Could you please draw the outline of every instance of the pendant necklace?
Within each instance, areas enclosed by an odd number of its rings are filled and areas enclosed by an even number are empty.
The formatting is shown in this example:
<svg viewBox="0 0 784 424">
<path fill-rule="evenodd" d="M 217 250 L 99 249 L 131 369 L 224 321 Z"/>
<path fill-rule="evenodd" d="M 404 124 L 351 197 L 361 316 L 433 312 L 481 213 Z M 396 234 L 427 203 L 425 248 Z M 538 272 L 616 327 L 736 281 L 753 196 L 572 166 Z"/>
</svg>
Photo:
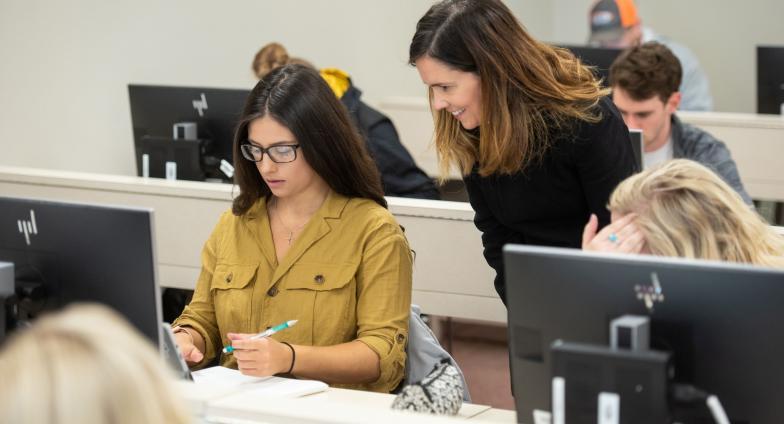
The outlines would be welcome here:
<svg viewBox="0 0 784 424">
<path fill-rule="evenodd" d="M 289 247 L 294 239 L 294 232 L 300 230 L 306 225 L 308 221 L 300 225 L 293 230 L 285 223 L 279 211 L 277 199 L 275 199 L 274 204 L 274 208 L 277 216 L 285 230 L 289 232 L 288 238 L 287 239 Z"/>
</svg>

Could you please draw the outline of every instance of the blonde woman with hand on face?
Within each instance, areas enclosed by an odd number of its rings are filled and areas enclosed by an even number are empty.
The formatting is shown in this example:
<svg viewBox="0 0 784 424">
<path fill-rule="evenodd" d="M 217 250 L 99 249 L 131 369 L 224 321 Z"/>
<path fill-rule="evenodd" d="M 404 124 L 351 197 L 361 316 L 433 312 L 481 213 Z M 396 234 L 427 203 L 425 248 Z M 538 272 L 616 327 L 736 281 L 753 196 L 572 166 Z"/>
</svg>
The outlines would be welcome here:
<svg viewBox="0 0 784 424">
<path fill-rule="evenodd" d="M 597 233 L 597 225 L 593 217 L 584 228 L 583 249 L 588 250 L 627 253 L 645 253 L 655 255 L 724 261 L 780 268 L 784 267 L 784 238 L 778 234 L 752 209 L 744 201 L 740 195 L 713 171 L 693 160 L 675 159 L 632 176 L 620 184 L 610 198 L 609 206 L 614 222 Z"/>
<path fill-rule="evenodd" d="M 379 174 L 343 107 L 316 70 L 300 65 L 287 65 L 273 69 L 263 77 L 249 95 L 235 137 L 234 152 L 237 184 L 240 190 L 231 210 L 223 214 L 202 252 L 202 269 L 192 301 L 174 323 L 176 339 L 185 358 L 196 369 L 217 361 L 220 365 L 239 369 L 243 374 L 257 376 L 284 374 L 324 381 L 331 385 L 383 392 L 394 390 L 404 375 L 412 280 L 412 258 L 406 238 L 385 204 Z M 266 338 L 250 339 L 251 335 L 294 319 L 298 324 Z M 226 344 L 235 348 L 232 353 L 221 353 Z"/>
<path fill-rule="evenodd" d="M 496 272 L 495 286 L 501 299 L 505 301 L 501 248 L 508 243 L 571 247 L 580 247 L 584 222 L 593 213 L 602 226 L 610 222 L 610 215 L 606 208 L 609 195 L 618 183 L 635 171 L 635 163 L 628 131 L 620 115 L 591 71 L 568 51 L 550 46 L 532 38 L 501 0 L 445 0 L 434 4 L 419 21 L 409 49 L 409 60 L 427 86 L 435 121 L 435 142 L 443 175 L 453 166 L 463 175 L 470 202 L 475 212 L 475 224 L 481 232 L 485 259 Z"/>
</svg>

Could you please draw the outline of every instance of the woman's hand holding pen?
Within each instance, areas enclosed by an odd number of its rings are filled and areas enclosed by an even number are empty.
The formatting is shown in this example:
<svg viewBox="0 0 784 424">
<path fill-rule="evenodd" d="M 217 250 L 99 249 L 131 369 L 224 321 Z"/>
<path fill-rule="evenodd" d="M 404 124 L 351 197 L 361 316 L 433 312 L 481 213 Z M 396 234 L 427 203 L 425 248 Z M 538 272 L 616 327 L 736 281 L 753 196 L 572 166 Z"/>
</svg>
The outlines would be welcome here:
<svg viewBox="0 0 784 424">
<path fill-rule="evenodd" d="M 267 337 L 251 339 L 255 334 L 228 333 L 227 336 L 231 342 L 233 349 L 232 353 L 237 361 L 239 370 L 242 374 L 259 377 L 268 376 L 289 371 L 293 358 L 293 352 L 289 347 L 271 338 Z"/>
<path fill-rule="evenodd" d="M 636 214 L 630 213 L 615 220 L 600 231 L 597 232 L 598 226 L 598 218 L 593 213 L 584 229 L 582 244 L 582 249 L 588 251 L 614 252 L 617 253 L 641 253 L 645 246 L 645 240 L 643 234 L 635 224 L 634 221 Z"/>
</svg>

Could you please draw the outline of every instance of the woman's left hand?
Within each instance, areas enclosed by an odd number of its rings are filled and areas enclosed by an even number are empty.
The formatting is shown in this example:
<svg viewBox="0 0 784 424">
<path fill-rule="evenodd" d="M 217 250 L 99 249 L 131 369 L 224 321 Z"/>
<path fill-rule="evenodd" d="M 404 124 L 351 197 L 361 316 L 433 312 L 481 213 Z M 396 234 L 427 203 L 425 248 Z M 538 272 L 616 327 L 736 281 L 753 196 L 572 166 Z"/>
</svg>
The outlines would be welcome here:
<svg viewBox="0 0 784 424">
<path fill-rule="evenodd" d="M 614 252 L 617 253 L 641 253 L 645 245 L 645 240 L 643 235 L 634 222 L 636 215 L 632 213 L 626 215 L 606 226 L 602 230 L 597 232 L 598 228 L 598 218 L 593 213 L 584 229 L 582 244 L 582 249 L 588 251 Z"/>
<path fill-rule="evenodd" d="M 288 346 L 268 337 L 257 339 L 249 339 L 255 334 L 229 333 L 226 336 L 231 340 L 231 344 L 234 349 L 232 353 L 237 361 L 239 370 L 242 374 L 251 376 L 260 377 L 270 376 L 276 374 L 287 372 L 292 362 L 292 353 Z"/>
</svg>

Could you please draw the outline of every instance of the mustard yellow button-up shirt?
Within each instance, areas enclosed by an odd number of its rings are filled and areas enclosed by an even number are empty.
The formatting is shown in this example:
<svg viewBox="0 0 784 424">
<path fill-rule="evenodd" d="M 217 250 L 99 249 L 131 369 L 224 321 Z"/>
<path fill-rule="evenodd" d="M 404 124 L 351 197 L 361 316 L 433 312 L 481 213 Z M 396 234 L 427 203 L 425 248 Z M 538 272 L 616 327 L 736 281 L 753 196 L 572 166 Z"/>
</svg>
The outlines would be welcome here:
<svg viewBox="0 0 784 424">
<path fill-rule="evenodd" d="M 173 325 L 193 327 L 206 341 L 205 358 L 200 365 L 209 363 L 220 354 L 220 365 L 237 368 L 234 356 L 221 354 L 222 346 L 228 344 L 227 332 L 255 333 L 288 320 L 298 320 L 297 325 L 271 336 L 277 340 L 301 345 L 328 346 L 358 340 L 370 347 L 380 358 L 380 378 L 369 384 L 341 386 L 351 388 L 385 392 L 393 390 L 404 376 L 412 282 L 412 259 L 409 246 L 401 229 L 389 211 L 368 199 L 350 198 L 331 193 L 291 246 L 280 264 L 276 258 L 265 199 L 261 199 L 244 216 L 235 216 L 229 210 L 223 214 L 202 251 L 202 268 L 192 301 Z"/>
</svg>

